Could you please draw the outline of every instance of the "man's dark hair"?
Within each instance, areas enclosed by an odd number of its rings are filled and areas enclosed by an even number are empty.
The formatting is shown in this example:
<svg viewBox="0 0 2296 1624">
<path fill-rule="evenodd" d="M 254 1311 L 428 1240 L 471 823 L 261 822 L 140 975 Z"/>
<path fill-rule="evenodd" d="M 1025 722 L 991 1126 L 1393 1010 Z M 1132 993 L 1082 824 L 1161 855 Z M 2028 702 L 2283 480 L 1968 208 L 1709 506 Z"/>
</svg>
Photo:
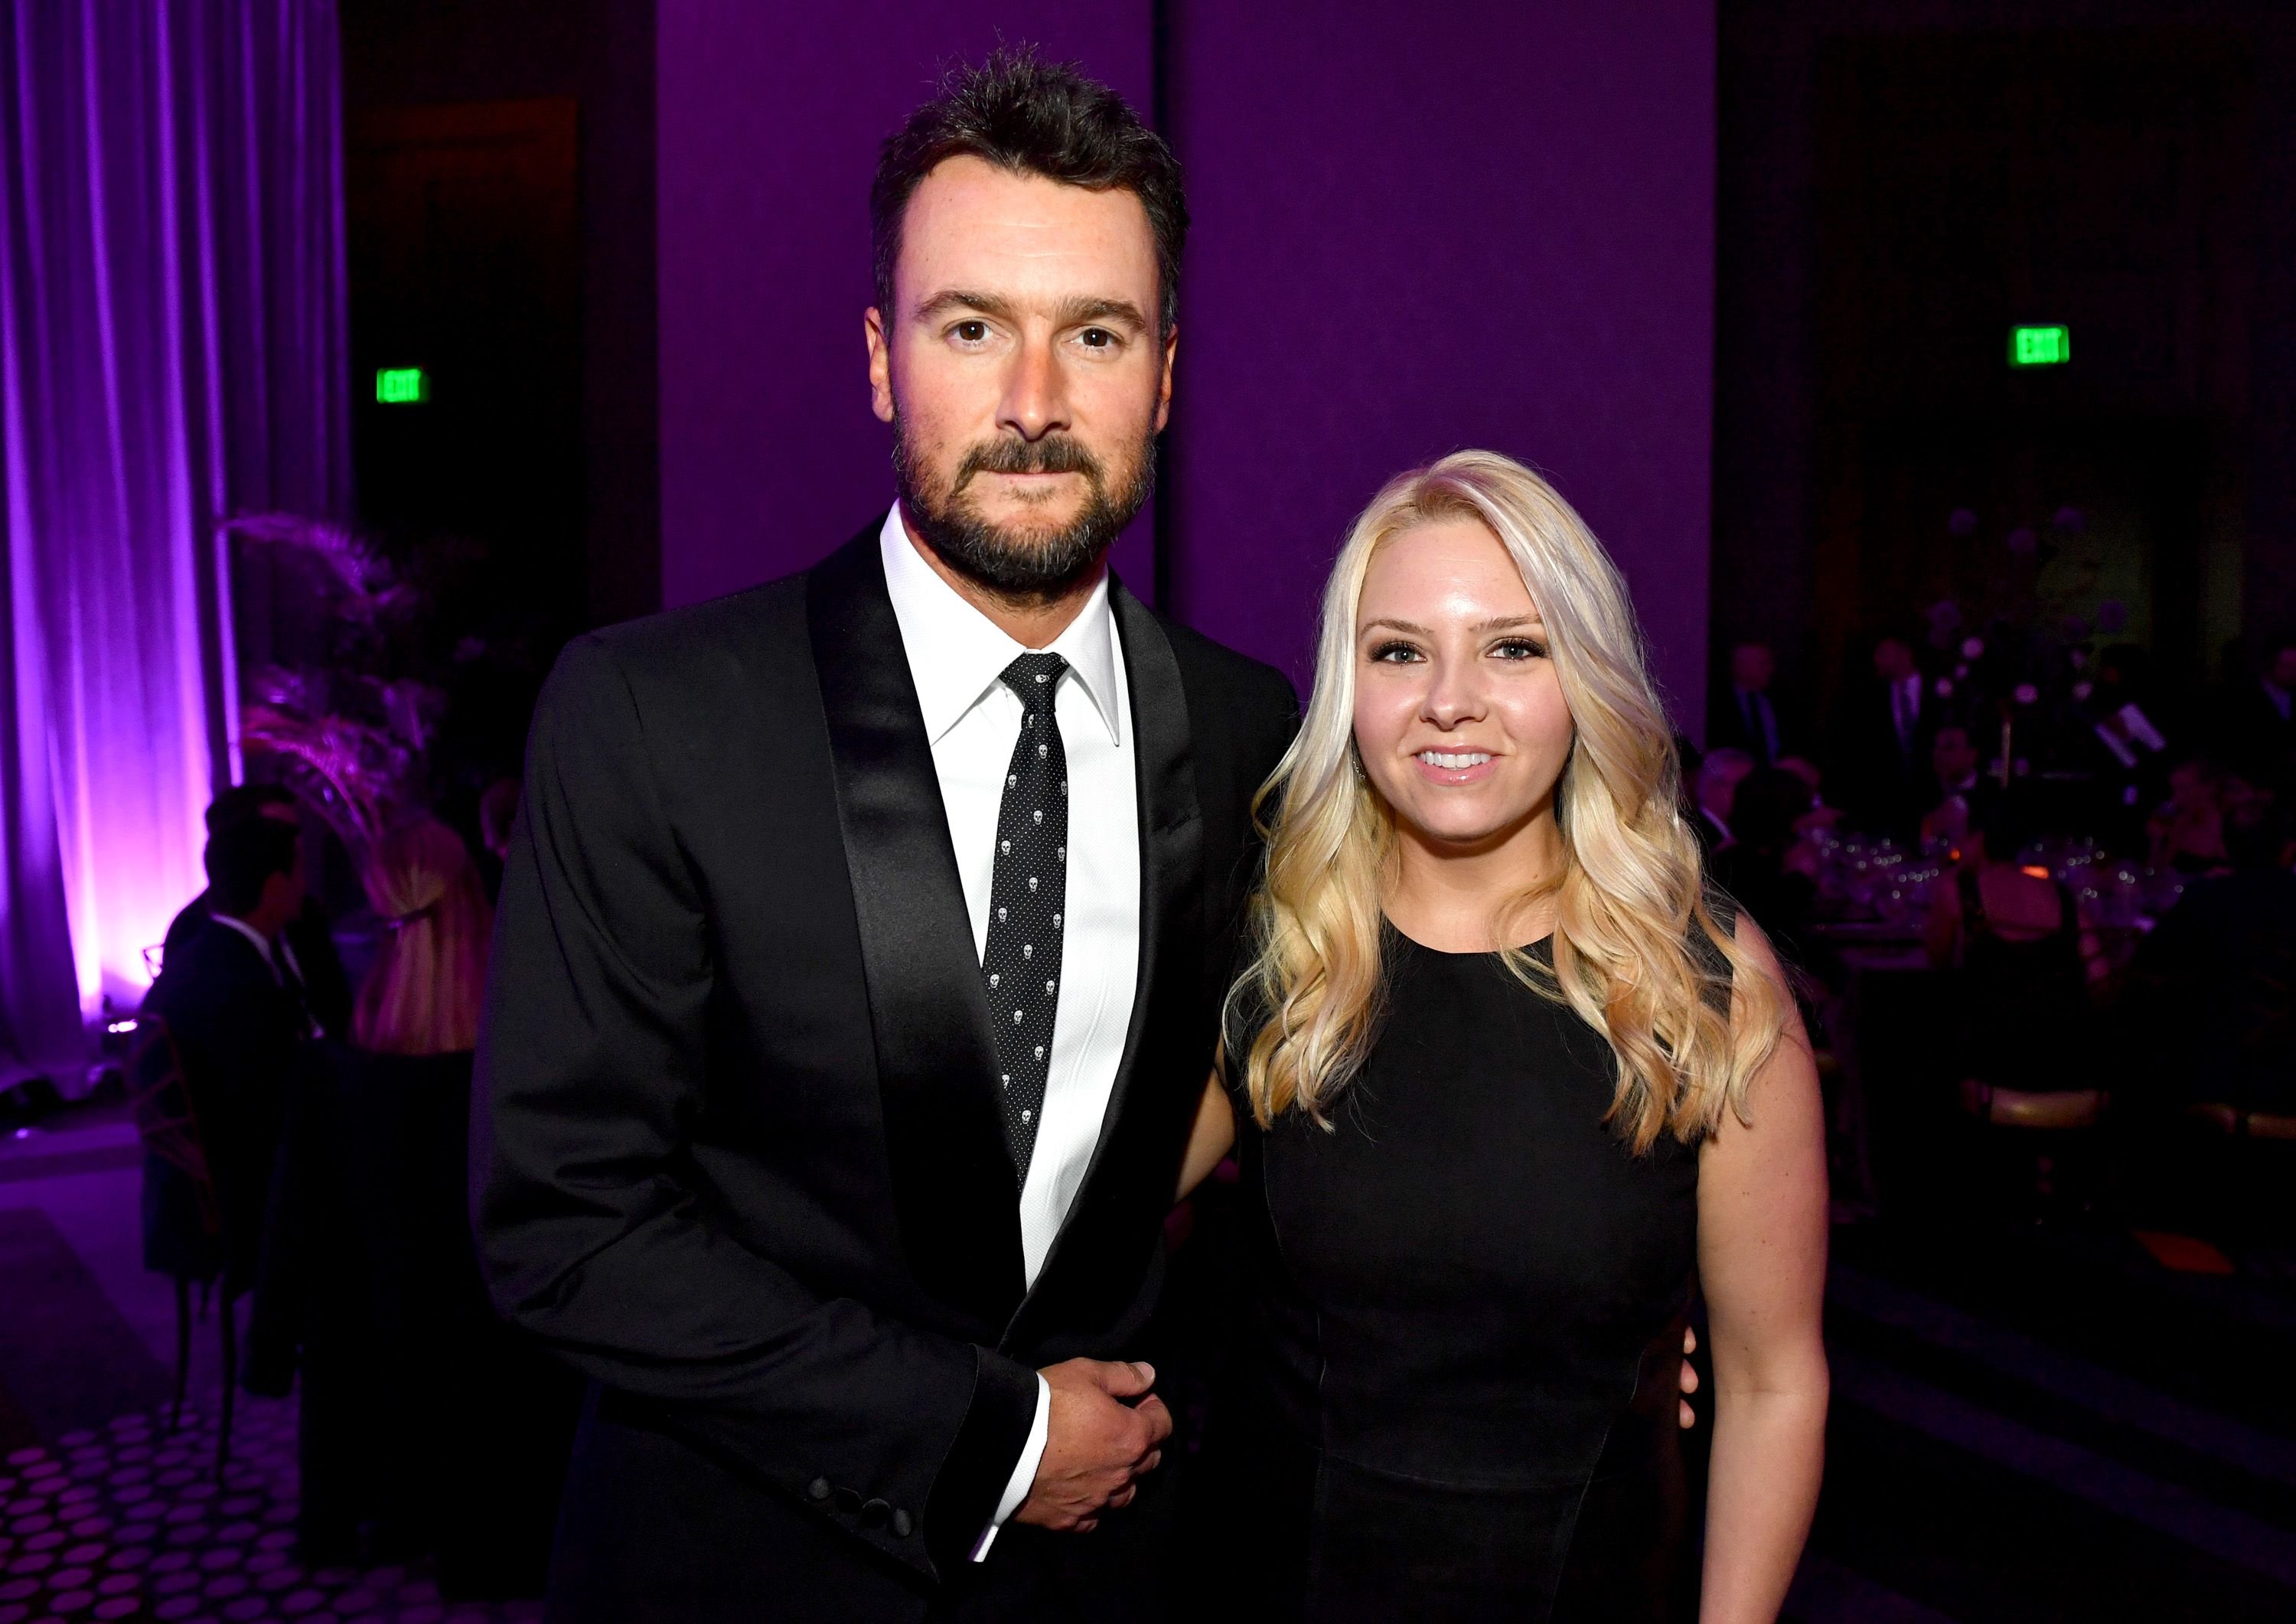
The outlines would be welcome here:
<svg viewBox="0 0 2296 1624">
<path fill-rule="evenodd" d="M 209 884 L 210 911 L 240 918 L 259 906 L 266 880 L 274 874 L 292 874 L 300 834 L 298 827 L 269 816 L 253 816 L 217 830 L 206 843 L 204 860 Z"/>
<path fill-rule="evenodd" d="M 1166 143 L 1113 91 L 1084 75 L 1075 63 L 1046 63 L 1032 45 L 997 48 L 979 68 L 958 68 L 946 76 L 939 94 L 918 109 L 884 144 L 870 193 L 875 300 L 889 327 L 894 323 L 893 286 L 906 204 L 921 182 L 942 161 L 970 155 L 1018 175 L 1033 175 L 1093 191 L 1128 190 L 1140 199 L 1152 231 L 1158 264 L 1160 331 L 1168 335 L 1176 322 L 1180 260 L 1188 223 L 1178 164 Z"/>
<path fill-rule="evenodd" d="M 297 801 L 293 792 L 282 784 L 250 783 L 229 787 L 219 793 L 210 804 L 204 814 L 206 831 L 211 836 L 228 827 L 249 819 L 271 816 L 265 808 L 276 806 L 294 807 Z"/>
</svg>

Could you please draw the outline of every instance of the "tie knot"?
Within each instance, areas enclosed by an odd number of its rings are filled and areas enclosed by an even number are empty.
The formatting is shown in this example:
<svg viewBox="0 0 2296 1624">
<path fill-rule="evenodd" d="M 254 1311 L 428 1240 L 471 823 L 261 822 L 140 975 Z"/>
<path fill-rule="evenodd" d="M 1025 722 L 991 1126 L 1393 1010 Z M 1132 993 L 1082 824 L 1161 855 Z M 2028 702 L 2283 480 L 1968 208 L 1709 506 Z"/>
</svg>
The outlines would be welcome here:
<svg viewBox="0 0 2296 1624">
<path fill-rule="evenodd" d="M 1059 677 L 1069 668 L 1066 660 L 1054 653 L 1027 653 L 1013 660 L 1001 674 L 1001 680 L 1020 697 L 1026 711 L 1032 713 L 1051 711 Z"/>
</svg>

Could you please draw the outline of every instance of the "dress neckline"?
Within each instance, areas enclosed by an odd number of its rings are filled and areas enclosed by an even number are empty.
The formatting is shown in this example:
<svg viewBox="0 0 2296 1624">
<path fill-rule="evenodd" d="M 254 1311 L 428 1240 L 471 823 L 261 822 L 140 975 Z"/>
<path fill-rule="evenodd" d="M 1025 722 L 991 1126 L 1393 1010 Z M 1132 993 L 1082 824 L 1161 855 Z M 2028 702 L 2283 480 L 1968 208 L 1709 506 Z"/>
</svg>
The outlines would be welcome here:
<svg viewBox="0 0 2296 1624">
<path fill-rule="evenodd" d="M 1413 938 L 1382 913 L 1382 921 L 1383 931 L 1411 949 L 1439 959 L 1460 961 L 1496 958 L 1502 956 L 1498 949 L 1455 951 L 1433 947 Z M 1549 947 L 1553 939 L 1552 931 L 1521 946 L 1516 950 L 1527 953 L 1536 953 Z"/>
</svg>

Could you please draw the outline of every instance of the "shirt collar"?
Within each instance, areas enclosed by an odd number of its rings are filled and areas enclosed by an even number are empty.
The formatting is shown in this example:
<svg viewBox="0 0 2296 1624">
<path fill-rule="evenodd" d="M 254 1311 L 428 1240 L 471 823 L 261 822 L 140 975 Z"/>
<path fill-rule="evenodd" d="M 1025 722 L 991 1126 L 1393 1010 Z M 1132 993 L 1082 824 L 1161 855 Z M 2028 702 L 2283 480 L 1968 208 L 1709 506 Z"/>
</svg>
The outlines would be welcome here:
<svg viewBox="0 0 2296 1624">
<path fill-rule="evenodd" d="M 242 935 L 256 948 L 275 981 L 283 982 L 280 971 L 274 958 L 270 943 L 258 931 L 243 920 L 210 910 L 210 917 L 213 922 L 231 929 Z"/>
<path fill-rule="evenodd" d="M 921 555 L 906 534 L 898 504 L 888 514 L 878 538 L 889 594 L 904 643 L 929 740 L 935 744 L 993 688 L 1012 660 L 1029 652 L 959 595 Z M 1104 573 L 1078 616 L 1045 651 L 1063 657 L 1106 728 L 1112 746 L 1122 747 L 1114 647 L 1115 626 L 1108 602 L 1109 581 Z"/>
</svg>

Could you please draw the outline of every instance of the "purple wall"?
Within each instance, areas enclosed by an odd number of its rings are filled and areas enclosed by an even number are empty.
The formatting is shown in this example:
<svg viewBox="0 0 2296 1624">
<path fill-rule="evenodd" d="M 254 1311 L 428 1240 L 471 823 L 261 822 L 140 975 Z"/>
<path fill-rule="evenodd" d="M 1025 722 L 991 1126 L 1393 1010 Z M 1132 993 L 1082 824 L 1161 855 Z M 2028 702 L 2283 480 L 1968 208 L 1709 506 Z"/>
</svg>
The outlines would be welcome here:
<svg viewBox="0 0 2296 1624">
<path fill-rule="evenodd" d="M 1173 595 L 1180 612 L 1212 636 L 1301 672 L 1308 660 L 1314 599 L 1348 522 L 1389 475 L 1454 448 L 1487 446 L 1538 465 L 1581 511 L 1627 570 L 1678 718 L 1702 716 L 1708 562 L 1713 259 L 1715 0 L 1644 0 L 1612 5 L 1472 1 L 1406 14 L 1395 4 L 1222 4 L 1181 0 L 1168 97 L 1196 220 L 1184 295 L 1176 433 Z"/>
<path fill-rule="evenodd" d="M 1548 471 L 1625 563 L 1680 716 L 1701 712 L 1706 611 L 1713 268 L 1715 0 L 1640 0 L 1611 6 L 1466 0 L 1420 21 L 1402 6 L 1167 3 L 1168 125 L 1186 171 L 1196 224 L 1185 269 L 1177 407 L 1165 492 L 1176 606 L 1215 636 L 1304 674 L 1315 592 L 1348 520 L 1390 473 L 1461 445 L 1488 445 Z M 865 191 L 878 142 L 927 89 L 936 63 L 1004 39 L 1037 39 L 1150 107 L 1151 18 L 1147 0 L 1078 9 L 1046 1 L 947 12 L 909 0 L 878 0 L 808 16 L 801 36 L 763 7 L 661 0 L 658 53 L 664 601 L 688 602 L 809 563 L 888 498 L 887 435 L 867 410 L 858 315 L 867 300 Z M 1149 578 L 1144 520 L 1118 562 L 1136 586 Z"/>
<path fill-rule="evenodd" d="M 892 500 L 889 431 L 870 412 L 861 316 L 871 301 L 866 193 L 881 142 L 931 91 L 943 62 L 981 56 L 999 40 L 1037 42 L 1053 56 L 1076 59 L 1143 109 L 1150 103 L 1151 29 L 1149 0 L 1075 6 L 1051 0 L 949 6 L 913 0 L 849 0 L 837 6 L 791 8 L 734 0 L 660 0 L 658 29 L 658 209 L 663 603 L 692 603 L 810 565 Z M 1119 568 L 1144 587 L 1152 573 L 1146 514 L 1119 545 Z"/>
</svg>

